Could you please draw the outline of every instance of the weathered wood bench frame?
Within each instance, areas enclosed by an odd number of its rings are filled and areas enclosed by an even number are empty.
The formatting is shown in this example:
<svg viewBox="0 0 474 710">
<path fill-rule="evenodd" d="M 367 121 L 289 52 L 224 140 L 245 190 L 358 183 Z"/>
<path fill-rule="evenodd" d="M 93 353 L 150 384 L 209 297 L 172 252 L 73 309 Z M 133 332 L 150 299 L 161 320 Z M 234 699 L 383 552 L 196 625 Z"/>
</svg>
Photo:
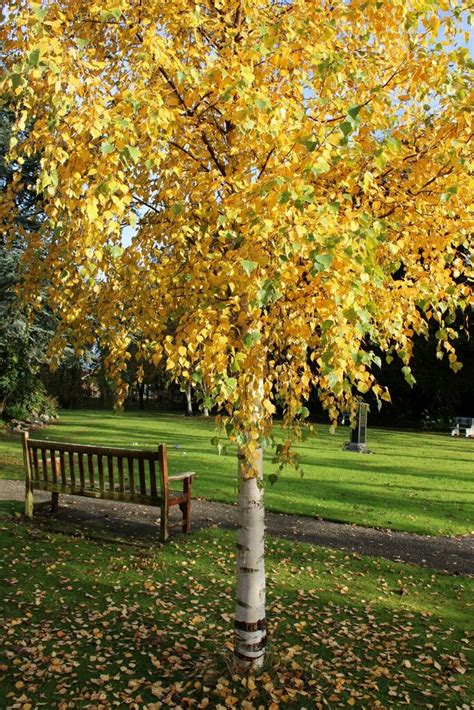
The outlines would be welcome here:
<svg viewBox="0 0 474 710">
<path fill-rule="evenodd" d="M 76 495 L 159 507 L 161 511 L 160 528 L 160 539 L 165 543 L 169 537 L 169 509 L 173 506 L 179 506 L 183 516 L 182 531 L 189 534 L 191 526 L 191 491 L 194 472 L 187 472 L 170 476 L 168 470 L 166 446 L 161 443 L 156 451 L 134 450 L 98 446 L 80 445 L 50 441 L 29 439 L 28 432 L 23 432 L 22 439 L 25 474 L 25 515 L 31 519 L 34 507 L 33 490 L 40 490 L 52 492 L 51 508 L 53 512 L 57 511 L 59 494 Z M 170 490 L 170 483 L 182 481 L 182 491 Z M 133 465 L 136 461 L 138 465 L 138 473 Z M 159 467 L 158 475 L 156 461 Z"/>
<path fill-rule="evenodd" d="M 456 417 L 454 420 L 454 425 L 451 429 L 451 436 L 459 436 L 462 430 L 464 432 L 466 437 L 474 437 L 474 418 L 470 417 Z"/>
</svg>

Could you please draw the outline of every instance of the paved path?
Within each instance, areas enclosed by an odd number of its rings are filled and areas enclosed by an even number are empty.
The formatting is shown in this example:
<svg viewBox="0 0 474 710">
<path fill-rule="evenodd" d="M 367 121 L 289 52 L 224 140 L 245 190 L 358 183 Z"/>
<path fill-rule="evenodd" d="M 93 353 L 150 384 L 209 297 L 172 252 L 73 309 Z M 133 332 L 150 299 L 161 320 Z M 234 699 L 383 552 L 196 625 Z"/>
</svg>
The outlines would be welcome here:
<svg viewBox="0 0 474 710">
<path fill-rule="evenodd" d="M 452 538 L 423 536 L 331 522 L 300 516 L 267 512 L 266 518 L 267 532 L 272 535 L 342 550 L 425 566 L 461 575 L 474 574 L 474 536 Z M 159 542 L 157 524 L 159 513 L 156 508 L 61 495 L 59 512 L 55 520 L 79 526 L 82 532 L 90 535 L 111 536 L 138 542 L 150 541 Z M 194 500 L 192 520 L 194 530 L 214 526 L 232 529 L 236 527 L 234 506 L 201 500 Z M 24 486 L 23 482 L 0 480 L 0 500 L 23 500 Z M 35 501 L 48 500 L 50 494 L 35 491 Z M 172 522 L 179 522 L 179 510 L 173 509 L 171 517 Z M 41 519 L 53 523 L 46 513 L 40 513 Z"/>
</svg>

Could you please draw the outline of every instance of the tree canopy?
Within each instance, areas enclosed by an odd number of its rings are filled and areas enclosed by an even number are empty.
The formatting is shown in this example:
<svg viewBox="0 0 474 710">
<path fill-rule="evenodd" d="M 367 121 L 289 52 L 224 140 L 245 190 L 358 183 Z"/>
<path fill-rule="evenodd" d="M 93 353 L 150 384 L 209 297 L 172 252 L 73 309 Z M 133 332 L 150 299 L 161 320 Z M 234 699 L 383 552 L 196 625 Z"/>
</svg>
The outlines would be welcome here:
<svg viewBox="0 0 474 710">
<path fill-rule="evenodd" d="M 129 342 L 133 336 L 143 357 L 165 365 L 176 377 L 203 382 L 211 397 L 229 413 L 229 432 L 257 439 L 266 434 L 278 401 L 289 422 L 305 414 L 304 402 L 314 386 L 332 416 L 357 393 L 373 390 L 381 399 L 390 396 L 374 382 L 375 346 L 400 357 L 408 380 L 412 334 L 426 332 L 428 320 L 438 321 L 438 344 L 457 368 L 452 323 L 456 307 L 466 308 L 473 292 L 460 275 L 470 269 L 472 179 L 468 167 L 472 131 L 470 65 L 461 30 L 462 2 L 415 0 L 330 2 L 217 0 L 194 2 L 48 0 L 44 2 L 8 1 L 2 34 L 8 70 L 2 85 L 16 114 L 16 134 L 11 143 L 11 159 L 42 156 L 38 189 L 44 197 L 48 234 L 29 238 L 24 296 L 33 303 L 43 282 L 49 282 L 48 299 L 62 322 L 53 348 L 72 333 L 78 342 L 93 341 L 91 312 L 96 315 L 98 332 L 109 348 L 108 368 L 117 380 L 125 369 Z M 262 417 L 257 431 L 252 423 L 253 383 L 262 380 Z M 2 217 L 8 214 L 16 183 L 3 201 Z"/>
<path fill-rule="evenodd" d="M 44 199 L 46 223 L 27 239 L 23 296 L 34 305 L 46 283 L 47 298 L 61 323 L 51 349 L 57 355 L 71 334 L 79 345 L 101 339 L 108 351 L 107 363 L 122 398 L 131 339 L 140 357 L 162 364 L 177 380 L 198 382 L 226 414 L 227 433 L 240 444 L 235 657 L 247 667 L 262 667 L 266 640 L 263 500 L 261 488 L 262 446 L 270 431 L 276 403 L 290 425 L 306 414 L 305 402 L 314 387 L 332 418 L 359 393 L 373 392 L 380 400 L 390 396 L 374 379 L 380 352 L 398 356 L 409 381 L 413 335 L 427 333 L 430 320 L 436 322 L 439 348 L 457 369 L 455 314 L 472 303 L 472 176 L 471 170 L 472 103 L 471 65 L 461 29 L 466 2 L 447 0 L 317 0 L 214 0 L 163 2 L 156 0 L 7 0 L 2 35 L 7 70 L 2 91 L 16 117 L 10 155 L 19 162 L 39 155 L 41 170 L 36 187 Z M 8 222 L 22 180 L 15 180 L 5 192 L 0 217 Z M 281 459 L 287 460 L 290 448 L 281 446 Z"/>
</svg>

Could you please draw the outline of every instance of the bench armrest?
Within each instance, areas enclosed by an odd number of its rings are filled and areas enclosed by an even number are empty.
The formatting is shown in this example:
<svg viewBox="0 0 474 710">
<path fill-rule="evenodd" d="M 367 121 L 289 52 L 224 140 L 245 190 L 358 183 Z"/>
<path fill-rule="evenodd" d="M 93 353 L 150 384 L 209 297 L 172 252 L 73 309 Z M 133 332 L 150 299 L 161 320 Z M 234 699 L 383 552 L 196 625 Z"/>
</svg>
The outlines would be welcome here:
<svg viewBox="0 0 474 710">
<path fill-rule="evenodd" d="M 195 472 L 187 472 L 183 473 L 171 476 L 168 477 L 168 480 L 172 481 L 181 480 L 185 480 L 185 479 L 194 477 L 196 475 Z"/>
</svg>

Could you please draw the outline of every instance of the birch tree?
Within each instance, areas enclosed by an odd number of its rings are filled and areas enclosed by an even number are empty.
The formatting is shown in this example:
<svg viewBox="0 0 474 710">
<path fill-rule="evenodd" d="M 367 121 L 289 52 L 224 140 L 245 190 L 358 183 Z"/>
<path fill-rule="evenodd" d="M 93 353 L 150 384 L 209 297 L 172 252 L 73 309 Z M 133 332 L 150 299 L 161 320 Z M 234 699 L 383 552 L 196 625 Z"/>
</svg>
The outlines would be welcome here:
<svg viewBox="0 0 474 710">
<path fill-rule="evenodd" d="M 470 66 L 462 25 L 464 2 L 453 0 L 391 0 L 314 0 L 177 0 L 165 4 L 156 0 L 6 0 L 2 36 L 7 72 L 2 84 L 17 118 L 10 159 L 42 156 L 38 185 L 48 218 L 46 234 L 29 235 L 22 297 L 34 306 L 44 283 L 61 327 L 51 345 L 51 357 L 57 357 L 67 336 L 79 345 L 99 337 L 106 346 L 108 374 L 116 381 L 119 400 L 127 394 L 122 379 L 132 334 L 143 359 L 164 365 L 177 380 L 202 384 L 219 409 L 228 437 L 239 446 L 239 535 L 237 565 L 236 657 L 243 667 L 260 667 L 265 651 L 262 467 L 262 447 L 268 444 L 277 403 L 290 430 L 305 416 L 305 399 L 314 387 L 334 421 L 339 410 L 350 408 L 355 394 L 371 391 L 382 401 L 390 396 L 377 382 L 378 350 L 398 359 L 409 381 L 413 334 L 426 333 L 428 321 L 437 321 L 438 348 L 456 370 L 454 313 L 472 304 L 472 291 L 462 275 L 472 268 L 466 256 L 472 248 L 472 177 L 469 171 L 472 132 Z M 8 222 L 16 184 L 3 197 L 1 219 Z M 277 449 L 283 463 L 292 460 L 292 448 L 287 442 Z M 96 332 L 92 332 L 90 313 L 95 313 Z"/>
</svg>

